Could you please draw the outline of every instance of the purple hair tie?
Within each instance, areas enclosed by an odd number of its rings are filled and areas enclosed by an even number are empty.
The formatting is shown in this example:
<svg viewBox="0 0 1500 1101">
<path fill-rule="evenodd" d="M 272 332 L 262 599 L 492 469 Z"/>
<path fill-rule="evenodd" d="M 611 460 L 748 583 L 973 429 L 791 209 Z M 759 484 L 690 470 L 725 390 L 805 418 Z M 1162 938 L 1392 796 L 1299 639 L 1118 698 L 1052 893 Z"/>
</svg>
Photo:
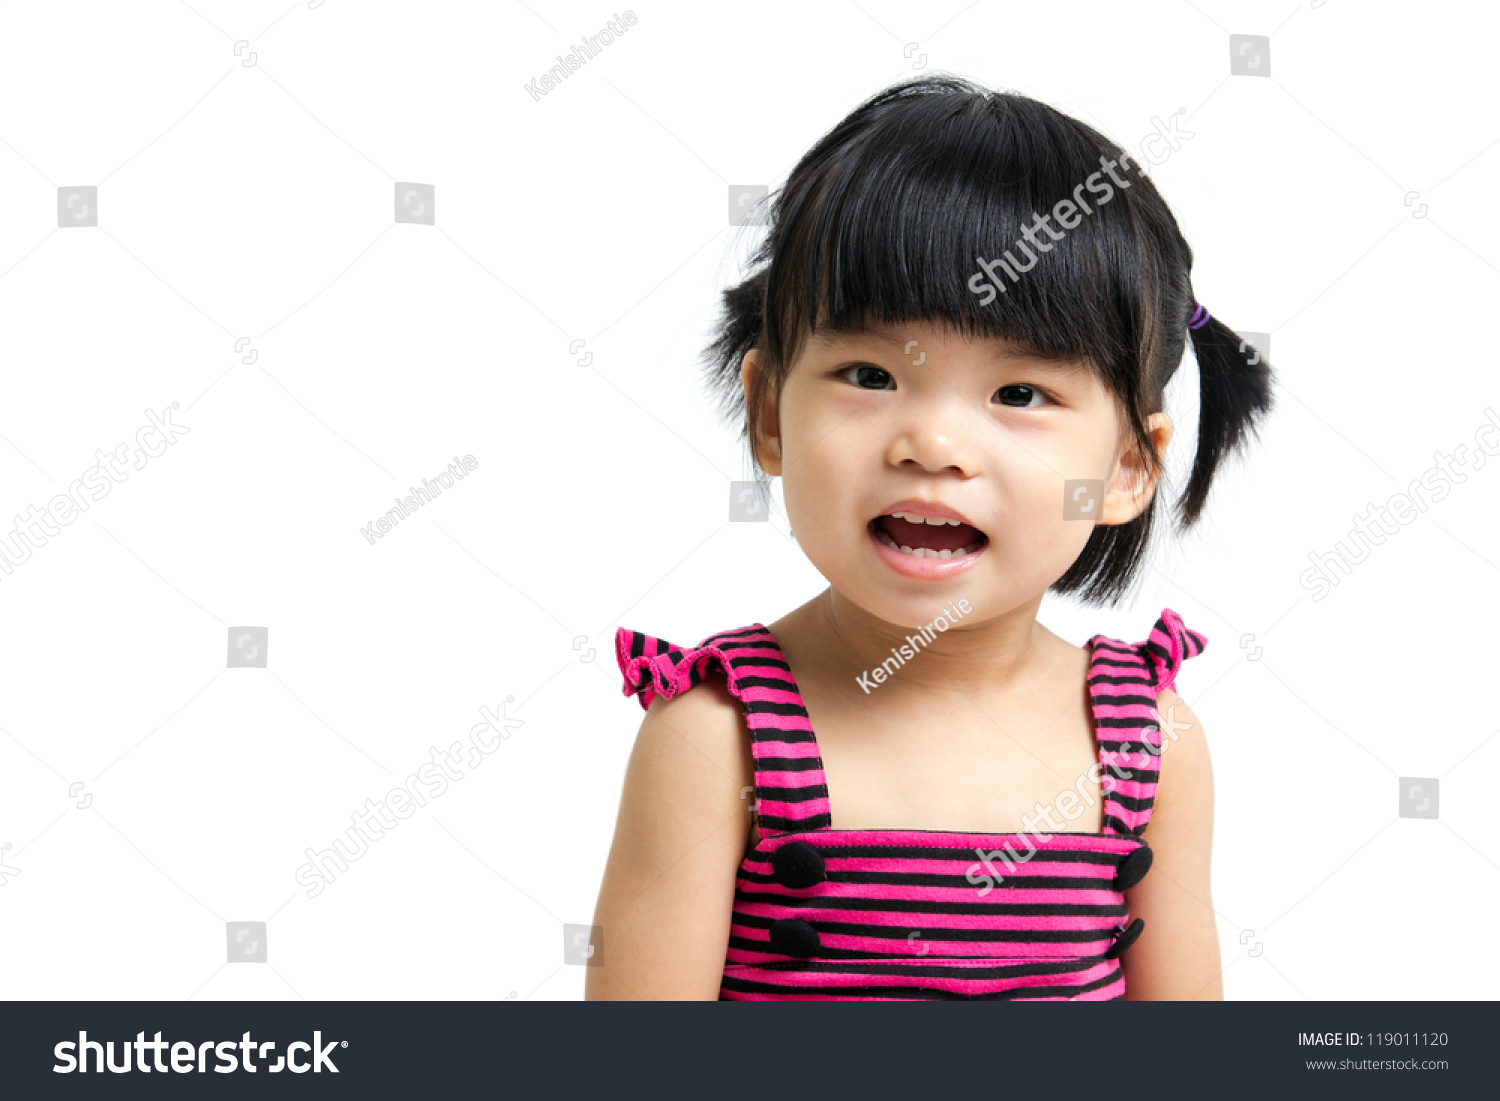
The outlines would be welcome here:
<svg viewBox="0 0 1500 1101">
<path fill-rule="evenodd" d="M 1195 310 L 1188 324 L 1189 329 L 1196 329 L 1200 328 L 1210 320 L 1210 314 L 1201 304 L 1195 302 Z"/>
</svg>

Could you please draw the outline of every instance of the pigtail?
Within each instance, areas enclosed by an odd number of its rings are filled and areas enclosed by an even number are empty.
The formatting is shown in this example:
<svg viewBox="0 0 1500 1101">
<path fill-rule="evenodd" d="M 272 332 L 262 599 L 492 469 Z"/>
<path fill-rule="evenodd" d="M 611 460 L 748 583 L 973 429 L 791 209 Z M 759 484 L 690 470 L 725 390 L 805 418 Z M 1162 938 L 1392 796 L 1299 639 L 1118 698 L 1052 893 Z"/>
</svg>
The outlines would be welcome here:
<svg viewBox="0 0 1500 1101">
<path fill-rule="evenodd" d="M 1183 528 L 1195 523 L 1203 509 L 1214 474 L 1226 457 L 1245 443 L 1247 433 L 1256 434 L 1257 424 L 1273 406 L 1273 370 L 1263 355 L 1220 320 L 1210 317 L 1205 324 L 1190 330 L 1200 376 L 1200 407 L 1197 451 L 1188 483 L 1177 505 Z"/>
</svg>

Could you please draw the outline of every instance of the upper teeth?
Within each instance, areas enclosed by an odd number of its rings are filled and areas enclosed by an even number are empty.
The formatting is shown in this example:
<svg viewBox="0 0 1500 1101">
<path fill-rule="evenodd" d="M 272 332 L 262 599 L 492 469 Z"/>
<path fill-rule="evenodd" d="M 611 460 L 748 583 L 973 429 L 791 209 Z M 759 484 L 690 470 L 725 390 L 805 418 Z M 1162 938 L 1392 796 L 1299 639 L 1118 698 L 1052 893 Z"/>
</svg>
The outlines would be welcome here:
<svg viewBox="0 0 1500 1101">
<path fill-rule="evenodd" d="M 892 516 L 914 523 L 925 523 L 931 525 L 949 525 L 958 526 L 961 522 L 957 520 L 935 517 L 924 517 L 913 514 L 898 512 L 893 512 Z"/>
</svg>

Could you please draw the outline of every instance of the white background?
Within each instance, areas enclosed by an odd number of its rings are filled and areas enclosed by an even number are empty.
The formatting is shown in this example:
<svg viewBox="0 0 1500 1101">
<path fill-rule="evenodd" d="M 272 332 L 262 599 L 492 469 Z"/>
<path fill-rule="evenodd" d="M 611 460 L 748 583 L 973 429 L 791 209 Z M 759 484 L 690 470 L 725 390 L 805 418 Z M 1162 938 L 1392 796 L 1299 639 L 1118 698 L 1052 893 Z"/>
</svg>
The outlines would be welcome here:
<svg viewBox="0 0 1500 1101">
<path fill-rule="evenodd" d="M 1236 330 L 1270 332 L 1279 404 L 1258 445 L 1220 478 L 1200 529 L 1160 552 L 1134 604 L 1105 613 L 1049 598 L 1040 618 L 1063 637 L 1143 639 L 1164 606 L 1210 638 L 1179 681 L 1211 743 L 1218 788 L 1213 887 L 1230 999 L 1475 998 L 1494 994 L 1500 961 L 1474 950 L 1500 902 L 1500 845 L 1491 810 L 1500 754 L 1492 679 L 1499 461 L 1401 529 L 1321 602 L 1298 584 L 1309 557 L 1348 537 L 1353 513 L 1403 488 L 1500 410 L 1489 321 L 1500 278 L 1492 12 L 1487 6 L 1308 3 L 630 3 L 638 23 L 538 103 L 522 87 L 623 7 L 505 3 L 59 3 L 0 1 L 0 524 L 48 500 L 172 401 L 189 432 L 0 580 L 0 846 L 3 998 L 579 999 L 585 970 L 562 964 L 563 923 L 589 924 L 640 708 L 622 695 L 610 645 L 621 624 L 689 645 L 718 630 L 775 619 L 825 587 L 776 517 L 768 524 L 728 523 L 728 481 L 743 477 L 740 455 L 698 386 L 696 359 L 751 236 L 725 224 L 729 184 L 779 184 L 802 152 L 863 99 L 921 64 L 1040 98 L 1132 148 L 1173 110 L 1195 136 L 1153 172 L 1195 252 L 1198 297 Z M 314 899 L 293 878 L 307 847 L 326 848 L 368 798 L 378 798 L 510 696 L 522 727 L 447 792 L 405 821 Z M 358 533 L 398 495 L 468 453 L 479 469 L 372 546 Z M 1170 387 L 1172 492 L 1183 484 L 1196 431 L 1197 372 L 1190 355 Z M 269 965 L 228 966 L 225 922 L 268 921 Z M 1397 819 L 1398 776 L 1441 778 L 1440 820 Z M 1229 33 L 1271 34 L 1270 79 L 1229 75 Z M 268 669 L 225 669 L 228 627 L 268 627 Z M 99 227 L 58 230 L 58 188 L 98 185 Z M 436 225 L 392 224 L 395 183 L 434 184 Z"/>
</svg>

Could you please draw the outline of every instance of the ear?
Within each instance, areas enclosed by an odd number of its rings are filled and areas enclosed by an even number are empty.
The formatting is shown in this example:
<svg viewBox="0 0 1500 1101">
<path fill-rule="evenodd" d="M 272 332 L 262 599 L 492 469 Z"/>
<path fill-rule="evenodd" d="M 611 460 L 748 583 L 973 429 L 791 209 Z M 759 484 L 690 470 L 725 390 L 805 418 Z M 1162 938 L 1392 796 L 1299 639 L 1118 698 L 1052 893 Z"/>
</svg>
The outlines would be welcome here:
<svg viewBox="0 0 1500 1101">
<path fill-rule="evenodd" d="M 750 434 L 752 454 L 766 474 L 774 477 L 781 474 L 782 459 L 779 434 L 779 423 L 777 397 L 769 386 L 764 395 L 764 403 L 759 420 L 759 441 L 753 424 Z M 753 349 L 746 353 L 742 361 L 741 378 L 745 393 L 746 408 L 753 415 L 751 408 L 751 380 L 762 371 L 759 352 Z"/>
<path fill-rule="evenodd" d="M 1132 441 L 1117 460 L 1105 493 L 1099 524 L 1122 524 L 1134 519 L 1145 510 L 1153 498 L 1159 476 L 1151 477 L 1141 453 Z M 1146 419 L 1146 429 L 1159 455 L 1165 455 L 1166 447 L 1173 433 L 1173 425 L 1166 413 L 1152 413 Z"/>
</svg>

